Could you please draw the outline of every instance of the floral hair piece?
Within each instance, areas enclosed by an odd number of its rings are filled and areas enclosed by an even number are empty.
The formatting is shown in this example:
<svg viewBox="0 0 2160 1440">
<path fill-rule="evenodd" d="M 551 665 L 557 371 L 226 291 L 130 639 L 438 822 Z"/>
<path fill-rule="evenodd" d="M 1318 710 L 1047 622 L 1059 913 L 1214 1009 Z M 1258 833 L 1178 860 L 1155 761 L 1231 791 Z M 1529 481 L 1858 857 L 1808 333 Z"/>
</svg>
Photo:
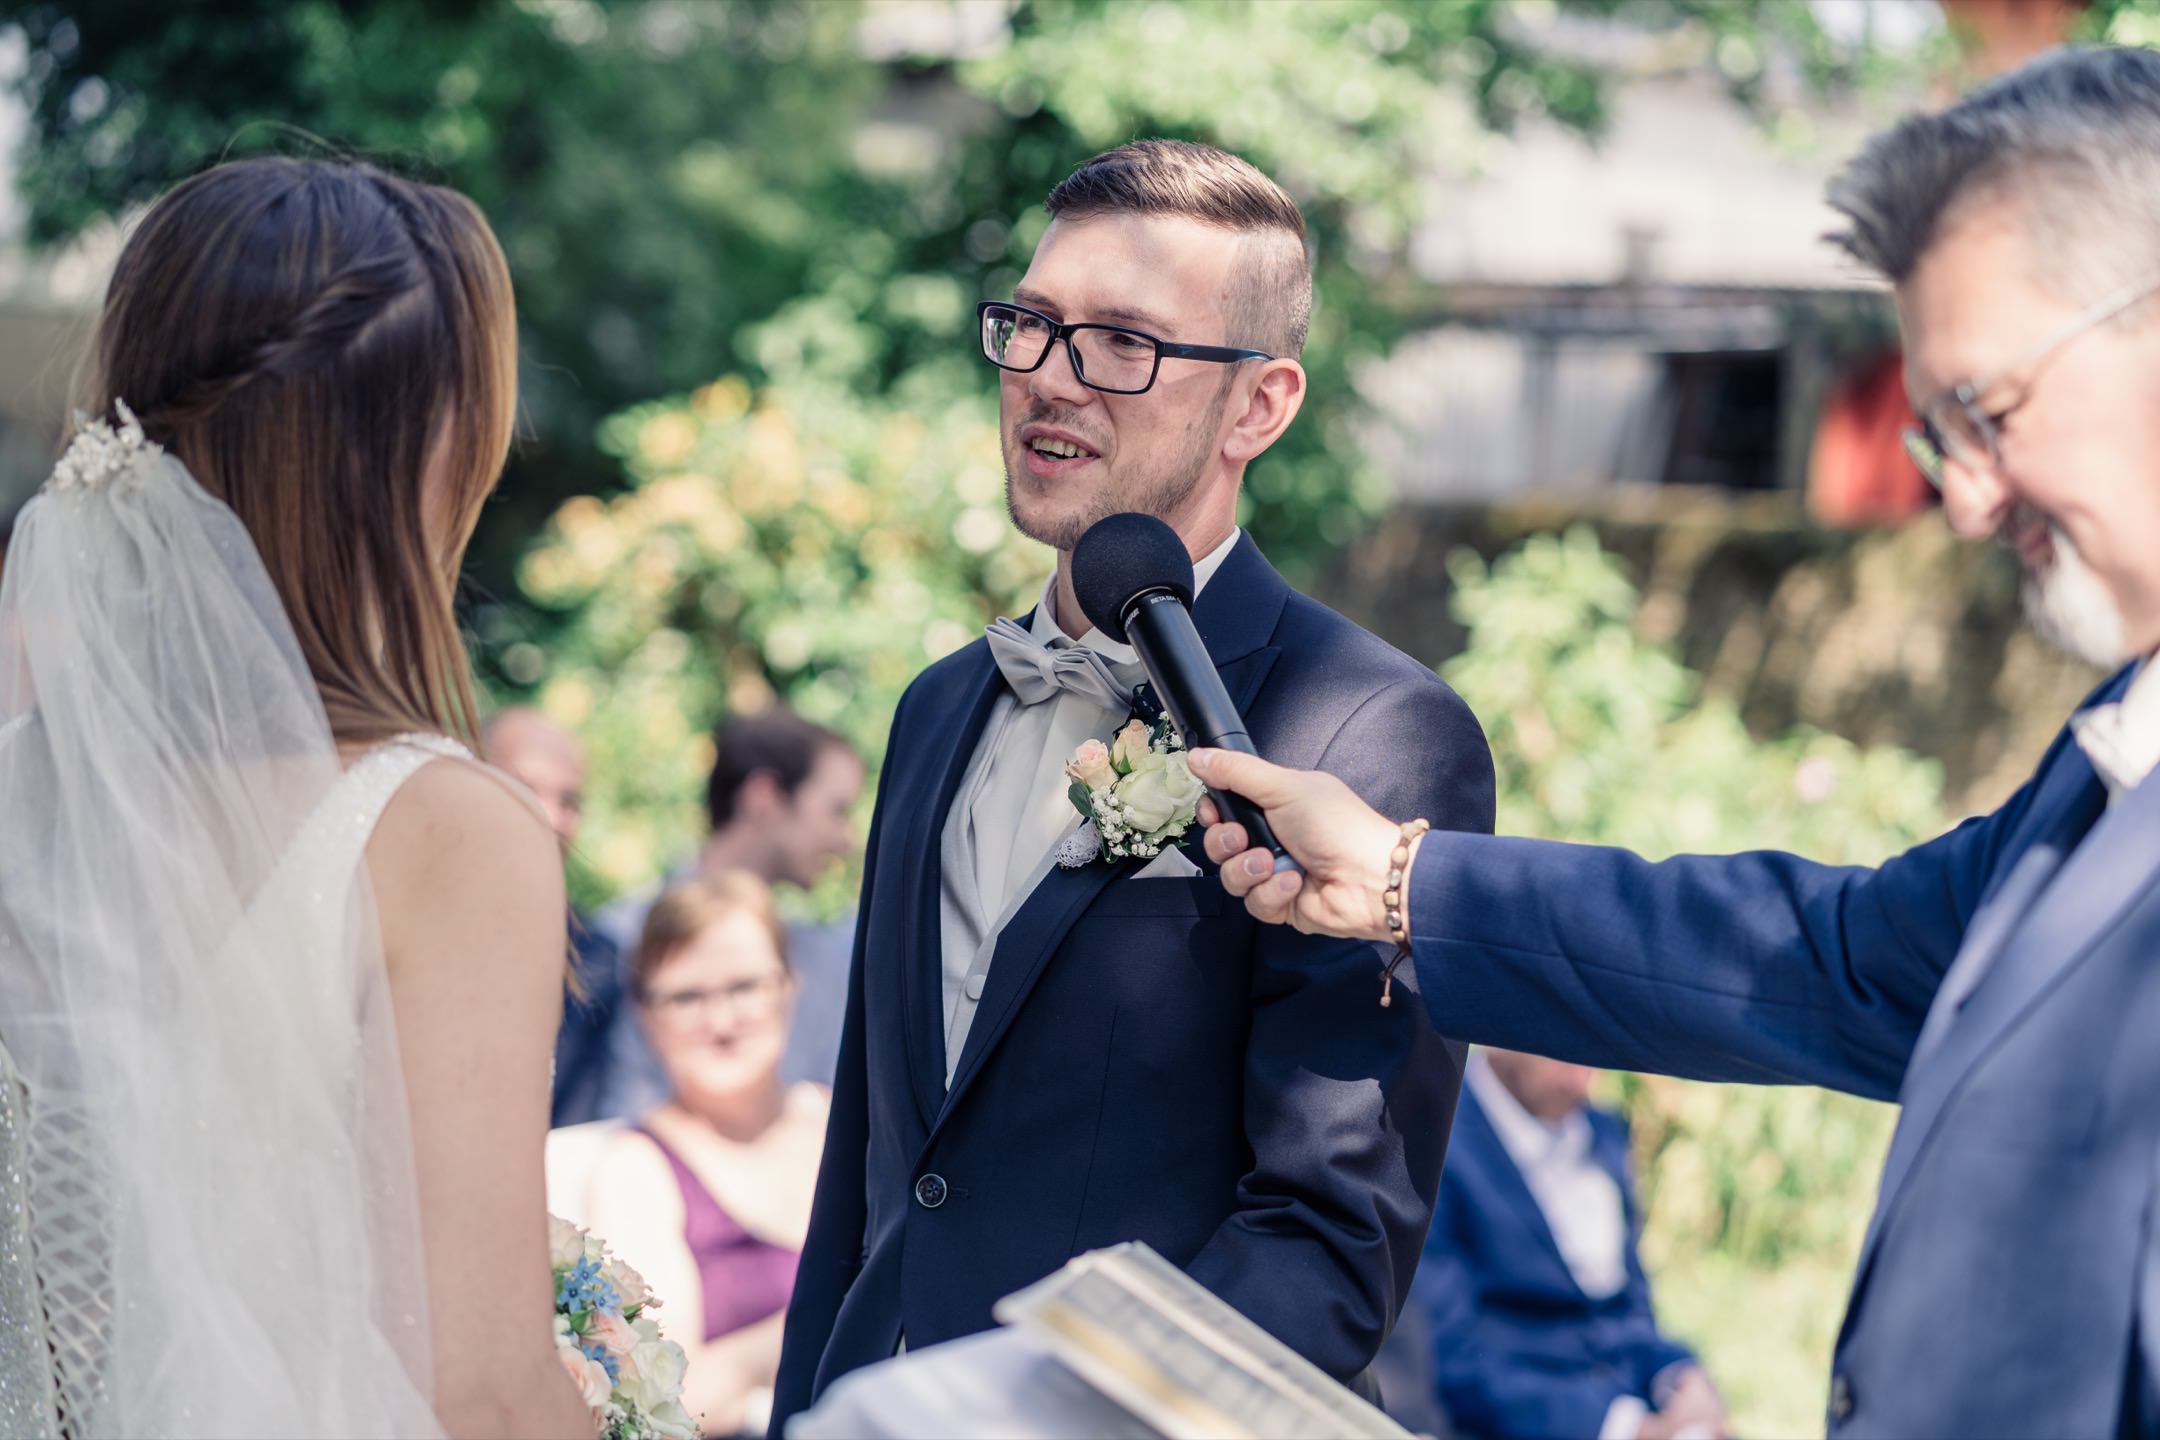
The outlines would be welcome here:
<svg viewBox="0 0 2160 1440">
<path fill-rule="evenodd" d="M 80 411 L 75 411 L 76 435 L 56 465 L 48 485 L 56 491 L 99 489 L 135 469 L 142 461 L 164 454 L 162 448 L 147 438 L 137 417 L 123 400 L 115 399 L 114 408 L 121 421 L 117 428 L 101 418 L 94 420 Z"/>
</svg>

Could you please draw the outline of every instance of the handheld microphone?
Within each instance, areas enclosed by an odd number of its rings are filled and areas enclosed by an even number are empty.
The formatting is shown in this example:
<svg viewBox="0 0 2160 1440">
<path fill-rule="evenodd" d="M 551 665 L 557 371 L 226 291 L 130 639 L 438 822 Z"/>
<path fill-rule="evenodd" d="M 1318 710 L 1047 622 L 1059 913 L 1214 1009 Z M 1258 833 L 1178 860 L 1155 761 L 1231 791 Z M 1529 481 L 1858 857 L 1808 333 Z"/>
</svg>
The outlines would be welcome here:
<svg viewBox="0 0 2160 1440">
<path fill-rule="evenodd" d="M 1184 544 L 1167 524 L 1151 516 L 1128 513 L 1109 516 L 1091 526 L 1073 549 L 1072 581 L 1082 611 L 1104 635 L 1135 648 L 1160 699 L 1187 746 L 1258 754 L 1194 626 L 1190 613 L 1195 575 Z M 1220 811 L 1243 826 L 1253 846 L 1273 851 L 1277 873 L 1299 868 L 1275 838 L 1260 807 L 1234 793 L 1211 791 Z"/>
</svg>

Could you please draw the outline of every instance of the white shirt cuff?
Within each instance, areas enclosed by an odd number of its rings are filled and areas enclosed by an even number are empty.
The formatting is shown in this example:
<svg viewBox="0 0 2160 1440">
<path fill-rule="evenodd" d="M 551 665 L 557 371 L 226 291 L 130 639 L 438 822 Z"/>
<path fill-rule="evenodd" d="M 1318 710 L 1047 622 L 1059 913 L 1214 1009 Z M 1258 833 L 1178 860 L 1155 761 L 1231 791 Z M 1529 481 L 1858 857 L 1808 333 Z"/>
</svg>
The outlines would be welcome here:
<svg viewBox="0 0 2160 1440">
<path fill-rule="evenodd" d="M 1635 1440 L 1650 1411 L 1645 1401 L 1633 1396 L 1620 1396 L 1613 1401 L 1607 1411 L 1599 1432 L 1598 1440 Z"/>
</svg>

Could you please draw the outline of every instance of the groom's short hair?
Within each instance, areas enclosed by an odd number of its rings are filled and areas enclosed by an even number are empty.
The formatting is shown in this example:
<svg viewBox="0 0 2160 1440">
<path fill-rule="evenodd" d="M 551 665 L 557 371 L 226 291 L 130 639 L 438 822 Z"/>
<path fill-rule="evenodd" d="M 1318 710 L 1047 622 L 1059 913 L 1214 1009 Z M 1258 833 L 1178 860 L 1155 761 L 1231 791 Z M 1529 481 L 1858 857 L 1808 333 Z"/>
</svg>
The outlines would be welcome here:
<svg viewBox="0 0 2160 1440">
<path fill-rule="evenodd" d="M 777 701 L 761 710 L 724 719 L 713 732 L 714 763 L 707 785 L 708 821 L 713 832 L 725 829 L 735 818 L 740 791 L 753 775 L 763 773 L 772 775 L 783 792 L 793 797 L 825 751 L 836 748 L 853 753 L 848 741 L 837 732 L 803 718 Z"/>
<path fill-rule="evenodd" d="M 1051 190 L 1044 205 L 1053 218 L 1079 219 L 1116 213 L 1178 216 L 1238 234 L 1245 242 L 1224 343 L 1294 359 L 1301 353 L 1309 328 L 1313 296 L 1304 218 L 1295 200 L 1278 184 L 1247 161 L 1213 146 L 1177 140 L 1143 138 L 1094 156 Z"/>
</svg>

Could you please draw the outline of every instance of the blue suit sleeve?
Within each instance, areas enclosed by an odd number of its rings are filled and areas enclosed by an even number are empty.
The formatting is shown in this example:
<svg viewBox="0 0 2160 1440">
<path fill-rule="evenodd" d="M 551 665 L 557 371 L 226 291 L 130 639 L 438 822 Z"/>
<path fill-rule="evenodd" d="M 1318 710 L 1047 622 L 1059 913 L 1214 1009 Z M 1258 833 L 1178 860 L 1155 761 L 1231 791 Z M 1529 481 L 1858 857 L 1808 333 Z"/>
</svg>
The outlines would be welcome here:
<svg viewBox="0 0 2160 1440">
<path fill-rule="evenodd" d="M 2025 813 L 2034 787 L 2030 783 L 2001 808 L 1874 868 L 1827 866 L 1771 851 L 1649 862 L 1622 850 L 1546 841 L 1434 833 L 1423 843 L 1410 884 L 1414 951 L 1422 992 L 1441 1031 L 1460 1038 L 1594 1065 L 1714 1081 L 1812 1084 L 1878 1099 L 1894 1098 L 1930 1003 L 1957 950 L 2005 839 Z"/>
<path fill-rule="evenodd" d="M 1189 1264 L 1192 1276 L 1339 1380 L 1354 1377 L 1372 1362 L 1408 1294 L 1439 1180 L 1460 1061 L 1414 1006 L 1379 1007 L 1381 957 L 1372 945 L 1303 936 L 1283 927 L 1261 927 L 1255 939 L 1244 1115 L 1253 1166 L 1239 1183 L 1236 1209 Z M 1428 815 L 1439 825 L 1490 831 L 1494 811 L 1493 771 L 1481 730 L 1459 698 L 1432 677 L 1384 688 L 1366 701 L 1329 742 L 1320 763 L 1385 811 Z"/>
</svg>

